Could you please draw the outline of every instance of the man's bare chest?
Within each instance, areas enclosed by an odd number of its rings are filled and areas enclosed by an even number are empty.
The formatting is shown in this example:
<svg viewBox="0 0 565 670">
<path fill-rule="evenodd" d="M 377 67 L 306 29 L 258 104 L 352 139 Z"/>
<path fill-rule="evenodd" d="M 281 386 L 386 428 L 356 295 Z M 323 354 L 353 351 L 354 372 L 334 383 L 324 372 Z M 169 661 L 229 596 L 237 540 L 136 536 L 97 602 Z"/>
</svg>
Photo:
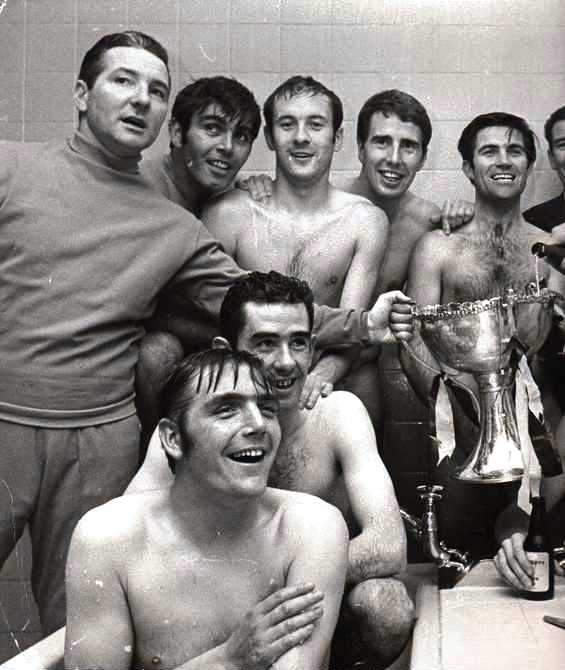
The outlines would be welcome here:
<svg viewBox="0 0 565 670">
<path fill-rule="evenodd" d="M 272 269 L 287 275 L 297 277 L 309 283 L 318 302 L 325 304 L 338 304 L 355 248 L 356 240 L 350 229 L 332 222 L 307 227 L 302 223 L 298 225 L 281 221 L 257 220 L 256 216 L 253 225 L 238 237 L 235 260 L 240 266 L 250 270 L 268 271 Z"/>
<path fill-rule="evenodd" d="M 493 236 L 467 236 L 461 240 L 450 255 L 442 276 L 442 302 L 484 299 L 504 294 L 507 290 L 524 291 L 528 285 L 536 282 L 536 267 L 535 260 L 530 251 L 530 240 L 526 238 L 511 239 L 497 238 Z M 548 272 L 548 269 L 539 267 L 539 276 L 543 284 Z"/>
<path fill-rule="evenodd" d="M 269 593 L 272 583 L 283 586 L 287 569 L 285 553 L 281 547 L 273 546 L 244 554 L 208 551 L 204 556 L 191 551 L 173 554 L 147 554 L 128 575 L 128 601 L 136 633 L 136 659 L 143 667 L 160 668 L 175 667 L 225 641 L 241 620 L 243 614 Z"/>
<path fill-rule="evenodd" d="M 338 468 L 329 448 L 325 445 L 312 446 L 305 442 L 293 441 L 291 445 L 282 443 L 270 473 L 269 484 L 274 487 L 311 494 L 328 501 L 332 498 L 340 476 Z"/>
</svg>

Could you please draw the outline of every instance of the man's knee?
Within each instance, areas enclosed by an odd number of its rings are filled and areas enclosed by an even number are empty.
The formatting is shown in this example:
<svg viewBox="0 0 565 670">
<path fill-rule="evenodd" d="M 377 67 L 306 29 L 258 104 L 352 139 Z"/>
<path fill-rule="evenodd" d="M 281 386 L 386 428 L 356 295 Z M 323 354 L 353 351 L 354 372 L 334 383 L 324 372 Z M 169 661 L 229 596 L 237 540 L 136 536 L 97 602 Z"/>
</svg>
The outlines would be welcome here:
<svg viewBox="0 0 565 670">
<path fill-rule="evenodd" d="M 393 578 L 376 578 L 361 582 L 351 589 L 347 597 L 347 608 L 359 627 L 364 642 L 385 658 L 389 657 L 393 660 L 400 654 L 408 639 L 413 626 L 414 618 L 414 606 L 405 586 L 400 580 Z"/>
</svg>

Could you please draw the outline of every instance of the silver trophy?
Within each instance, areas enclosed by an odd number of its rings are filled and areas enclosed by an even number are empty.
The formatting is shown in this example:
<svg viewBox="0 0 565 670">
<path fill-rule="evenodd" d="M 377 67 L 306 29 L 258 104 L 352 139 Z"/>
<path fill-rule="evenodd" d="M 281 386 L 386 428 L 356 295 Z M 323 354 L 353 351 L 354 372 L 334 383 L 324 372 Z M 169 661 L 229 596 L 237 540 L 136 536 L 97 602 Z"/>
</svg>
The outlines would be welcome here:
<svg viewBox="0 0 565 670">
<path fill-rule="evenodd" d="M 461 372 L 471 373 L 478 384 L 479 397 L 480 437 L 468 460 L 453 474 L 456 479 L 470 482 L 499 484 L 520 479 L 525 471 L 518 432 L 512 388 L 519 356 L 512 356 L 513 352 L 530 355 L 539 349 L 548 335 L 552 321 L 553 304 L 560 294 L 547 289 L 533 290 L 520 293 L 508 289 L 504 296 L 470 302 L 452 303 L 414 307 L 414 314 L 419 319 L 421 337 L 437 360 L 443 365 Z"/>
</svg>

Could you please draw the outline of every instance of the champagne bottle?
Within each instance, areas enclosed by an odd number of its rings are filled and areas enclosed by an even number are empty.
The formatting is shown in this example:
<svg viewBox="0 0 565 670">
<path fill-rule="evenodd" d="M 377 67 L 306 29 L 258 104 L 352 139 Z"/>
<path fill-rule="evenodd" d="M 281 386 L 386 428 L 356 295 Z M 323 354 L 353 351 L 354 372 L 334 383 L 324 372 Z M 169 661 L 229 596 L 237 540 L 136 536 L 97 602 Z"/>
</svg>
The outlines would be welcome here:
<svg viewBox="0 0 565 670">
<path fill-rule="evenodd" d="M 556 262 L 560 262 L 565 256 L 565 245 L 555 244 L 546 244 L 541 242 L 537 242 L 532 245 L 531 252 L 532 254 L 541 258 L 547 258 Z"/>
<path fill-rule="evenodd" d="M 529 530 L 523 545 L 525 553 L 534 568 L 533 585 L 523 591 L 523 596 L 528 599 L 535 600 L 548 600 L 554 597 L 554 574 L 553 553 L 547 530 L 545 501 L 543 497 L 532 497 L 532 507 L 530 519 Z"/>
</svg>

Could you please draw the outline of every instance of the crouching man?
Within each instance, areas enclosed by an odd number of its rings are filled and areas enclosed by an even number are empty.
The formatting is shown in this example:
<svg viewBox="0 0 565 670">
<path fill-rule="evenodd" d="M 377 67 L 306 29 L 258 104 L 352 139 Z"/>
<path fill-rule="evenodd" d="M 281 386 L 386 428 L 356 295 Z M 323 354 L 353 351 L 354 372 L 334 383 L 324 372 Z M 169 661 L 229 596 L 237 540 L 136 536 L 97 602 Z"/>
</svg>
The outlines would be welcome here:
<svg viewBox="0 0 565 670">
<path fill-rule="evenodd" d="M 338 510 L 311 495 L 268 488 L 267 479 L 280 442 L 278 406 L 259 361 L 247 353 L 218 350 L 198 353 L 185 359 L 169 379 L 163 391 L 163 418 L 159 425 L 161 443 L 175 477 L 171 487 L 119 498 L 86 514 L 73 536 L 67 568 L 68 608 L 65 667 L 79 669 L 128 670 L 132 667 L 189 670 L 264 670 L 268 668 L 314 670 L 326 667 L 329 647 L 339 611 L 347 564 L 347 529 Z"/>
</svg>

